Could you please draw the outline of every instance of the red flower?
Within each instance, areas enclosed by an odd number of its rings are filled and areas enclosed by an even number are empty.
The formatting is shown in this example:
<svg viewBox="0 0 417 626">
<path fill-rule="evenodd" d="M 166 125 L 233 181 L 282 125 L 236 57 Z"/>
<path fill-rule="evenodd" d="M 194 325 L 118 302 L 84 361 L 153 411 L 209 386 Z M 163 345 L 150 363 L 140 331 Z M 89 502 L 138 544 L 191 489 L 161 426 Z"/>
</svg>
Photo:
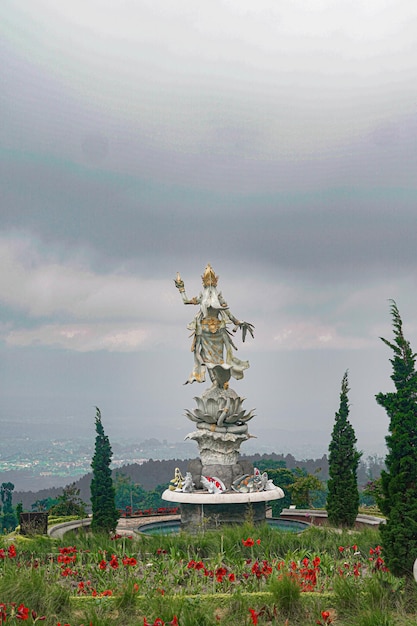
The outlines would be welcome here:
<svg viewBox="0 0 417 626">
<path fill-rule="evenodd" d="M 118 560 L 116 555 L 113 554 L 109 563 L 110 567 L 114 568 L 112 569 L 117 569 L 119 566 Z"/>
<path fill-rule="evenodd" d="M 230 582 L 235 582 L 235 575 L 234 573 L 230 573 L 228 578 Z"/>
<path fill-rule="evenodd" d="M 243 546 L 248 547 L 252 547 L 254 544 L 255 543 L 253 539 L 249 537 L 245 540 L 242 539 L 242 542 Z"/>
<path fill-rule="evenodd" d="M 46 620 L 46 616 L 39 616 L 38 618 L 36 611 L 32 610 L 31 613 L 32 618 L 33 622 L 41 621 L 45 621 Z"/>
<path fill-rule="evenodd" d="M 102 570 L 105 570 L 107 566 L 107 562 L 103 559 L 104 560 L 101 560 L 99 564 L 99 568 Z"/>
<path fill-rule="evenodd" d="M 330 616 L 330 612 L 328 611 L 323 611 L 321 614 L 321 616 L 324 621 L 322 623 L 319 619 L 316 623 L 321 626 L 324 626 L 332 623 L 332 619 Z"/>
<path fill-rule="evenodd" d="M 70 554 L 76 552 L 77 552 L 76 546 L 67 546 L 69 547 L 65 547 L 59 548 L 60 555 L 61 554 Z"/>
<path fill-rule="evenodd" d="M 24 604 L 23 603 L 19 605 L 19 606 L 16 613 L 16 617 L 17 619 L 26 620 L 29 618 L 29 608 L 24 606 Z"/>
<path fill-rule="evenodd" d="M 57 559 L 58 562 L 61 563 L 67 564 L 74 563 L 76 560 L 76 555 L 60 554 Z"/>
<path fill-rule="evenodd" d="M 344 547 L 343 546 L 339 546 L 339 548 L 338 549 L 341 554 L 344 550 Z"/>
<path fill-rule="evenodd" d="M 104 591 L 99 595 L 104 596 L 112 596 L 113 593 L 112 590 L 108 589 Z"/>
<path fill-rule="evenodd" d="M 164 624 L 165 624 L 161 618 L 156 618 L 154 622 L 153 626 L 164 626 Z"/>
<path fill-rule="evenodd" d="M 259 546 L 261 544 L 261 540 L 259 537 L 256 541 L 256 542 Z"/>
<path fill-rule="evenodd" d="M 6 604 L 2 603 L 0 603 L 0 624 L 4 622 L 5 624 L 7 615 L 6 614 Z"/>
<path fill-rule="evenodd" d="M 259 615 L 254 609 L 250 608 L 249 607 L 249 611 L 251 615 L 252 624 L 256 625 L 257 623 L 258 625 L 258 615 Z"/>
<path fill-rule="evenodd" d="M 227 569 L 223 567 L 218 567 L 216 571 L 216 576 L 220 576 L 222 577 L 226 575 L 227 571 Z"/>
<path fill-rule="evenodd" d="M 175 614 L 172 621 L 167 623 L 167 626 L 179 626 L 179 623 L 176 615 Z"/>
<path fill-rule="evenodd" d="M 67 577 L 72 575 L 76 575 L 77 573 L 77 572 L 72 570 L 71 568 L 62 566 L 61 572 L 61 576 Z"/>
<path fill-rule="evenodd" d="M 8 549 L 8 554 L 9 558 L 15 558 L 16 556 L 16 550 L 14 544 L 11 544 Z"/>
</svg>

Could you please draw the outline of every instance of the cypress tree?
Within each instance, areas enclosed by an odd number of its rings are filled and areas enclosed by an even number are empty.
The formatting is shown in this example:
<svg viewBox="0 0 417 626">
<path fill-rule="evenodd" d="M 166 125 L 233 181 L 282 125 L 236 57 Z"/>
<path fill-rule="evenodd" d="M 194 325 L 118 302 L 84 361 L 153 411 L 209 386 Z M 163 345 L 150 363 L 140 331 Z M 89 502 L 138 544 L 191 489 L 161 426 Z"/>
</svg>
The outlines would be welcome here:
<svg viewBox="0 0 417 626">
<path fill-rule="evenodd" d="M 1 484 L 0 493 L 1 502 L 3 503 L 3 514 L 0 518 L 0 532 L 6 531 L 7 532 L 14 530 L 18 523 L 16 516 L 13 509 L 12 502 L 12 495 L 14 488 L 14 484 L 10 482 Z"/>
<path fill-rule="evenodd" d="M 353 527 L 357 516 L 359 505 L 359 496 L 357 484 L 357 471 L 361 454 L 356 448 L 356 438 L 354 430 L 348 419 L 349 412 L 348 395 L 348 374 L 346 371 L 342 379 L 339 410 L 335 415 L 335 420 L 329 450 L 329 474 L 327 504 L 328 519 L 332 525 L 340 527 Z"/>
<path fill-rule="evenodd" d="M 112 455 L 112 451 L 108 437 L 105 435 L 103 426 L 101 420 L 101 411 L 96 406 L 95 429 L 96 427 L 95 451 L 91 465 L 93 472 L 93 476 L 90 488 L 91 492 L 92 514 L 92 518 L 91 529 L 97 533 L 107 533 L 114 532 L 116 528 L 119 515 L 115 505 L 115 490 L 113 484 L 110 466 Z"/>
<path fill-rule="evenodd" d="M 391 312 L 393 323 L 394 341 L 391 342 L 381 337 L 382 341 L 392 349 L 394 356 L 390 359 L 393 369 L 392 378 L 396 391 L 376 394 L 376 402 L 385 408 L 390 421 L 386 441 L 388 451 L 385 462 L 386 468 L 381 474 L 381 495 L 377 502 L 386 519 L 386 524 L 380 526 L 385 562 L 392 573 L 397 576 L 411 577 L 414 562 L 417 557 L 417 374 L 415 370 L 416 354 L 412 352 L 410 345 L 403 335 L 402 321 L 395 301 L 391 301 Z"/>
</svg>

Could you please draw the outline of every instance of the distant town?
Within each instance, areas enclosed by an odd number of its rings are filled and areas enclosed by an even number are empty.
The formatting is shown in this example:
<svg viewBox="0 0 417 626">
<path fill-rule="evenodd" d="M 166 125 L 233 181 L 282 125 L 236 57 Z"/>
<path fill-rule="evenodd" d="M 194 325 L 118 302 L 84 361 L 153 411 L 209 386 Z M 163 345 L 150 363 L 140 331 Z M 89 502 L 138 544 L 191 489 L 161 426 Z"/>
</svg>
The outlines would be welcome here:
<svg viewBox="0 0 417 626">
<path fill-rule="evenodd" d="M 17 490 L 36 490 L 46 488 L 63 486 L 77 479 L 91 471 L 91 461 L 94 451 L 94 441 L 86 438 L 67 439 L 37 440 L 30 437 L 10 437 L 0 441 L 0 474 L 3 480 L 11 481 Z M 192 449 L 189 443 L 170 444 L 166 441 L 161 442 L 156 439 L 150 439 L 137 444 L 118 442 L 112 442 L 113 458 L 112 467 L 116 468 L 133 463 L 140 464 L 149 459 L 160 460 L 175 458 L 184 459 L 192 456 Z"/>
<path fill-rule="evenodd" d="M 32 432 L 29 436 L 16 436 L 9 432 L 7 438 L 0 439 L 0 475 L 2 481 L 11 481 L 17 491 L 36 491 L 53 487 L 61 487 L 77 480 L 91 471 L 91 460 L 94 453 L 94 438 L 82 437 L 70 439 L 66 438 L 46 439 L 44 433 L 37 438 Z M 165 440 L 161 441 L 155 438 L 150 438 L 136 444 L 125 440 L 111 441 L 113 453 L 112 468 L 117 468 L 132 464 L 141 464 L 150 459 L 156 460 L 185 459 L 193 458 L 198 452 L 192 442 L 186 441 L 172 443 Z M 310 441 L 309 445 L 291 444 L 283 439 L 282 446 L 262 446 L 257 438 L 246 442 L 244 453 L 248 455 L 276 453 L 281 454 L 292 454 L 299 459 L 316 459 L 327 453 L 326 447 L 318 442 L 314 444 Z"/>
</svg>

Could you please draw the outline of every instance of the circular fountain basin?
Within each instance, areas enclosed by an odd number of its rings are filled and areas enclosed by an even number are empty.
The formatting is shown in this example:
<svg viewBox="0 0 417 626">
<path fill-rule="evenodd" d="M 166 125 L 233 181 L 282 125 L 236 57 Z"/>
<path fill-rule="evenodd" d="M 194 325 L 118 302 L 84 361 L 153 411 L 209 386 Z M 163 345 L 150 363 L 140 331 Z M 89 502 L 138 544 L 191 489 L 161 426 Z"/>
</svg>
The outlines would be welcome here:
<svg viewBox="0 0 417 626">
<path fill-rule="evenodd" d="M 284 498 L 284 492 L 279 486 L 272 489 L 263 491 L 242 493 L 238 492 L 227 492 L 211 493 L 201 490 L 190 493 L 166 489 L 162 495 L 162 499 L 179 504 L 181 513 L 181 529 L 195 533 L 203 524 L 206 529 L 216 528 L 220 525 L 241 524 L 250 516 L 254 524 L 263 523 L 266 517 L 266 501 Z"/>
<path fill-rule="evenodd" d="M 194 491 L 190 493 L 186 493 L 178 491 L 165 490 L 162 495 L 162 499 L 171 502 L 183 504 L 199 504 L 208 505 L 231 504 L 242 504 L 264 502 L 283 498 L 285 494 L 280 487 L 275 487 L 274 489 L 265 491 L 244 493 L 236 492 L 227 493 L 223 492 L 211 494 L 206 491 Z"/>
<path fill-rule="evenodd" d="M 172 520 L 156 521 L 141 525 L 137 532 L 149 535 L 161 535 L 176 534 L 180 532 L 181 528 L 181 523 L 179 519 Z M 269 518 L 265 520 L 270 527 L 279 531 L 299 533 L 307 529 L 311 525 L 307 522 L 303 522 L 294 520 L 288 520 L 276 518 Z"/>
</svg>

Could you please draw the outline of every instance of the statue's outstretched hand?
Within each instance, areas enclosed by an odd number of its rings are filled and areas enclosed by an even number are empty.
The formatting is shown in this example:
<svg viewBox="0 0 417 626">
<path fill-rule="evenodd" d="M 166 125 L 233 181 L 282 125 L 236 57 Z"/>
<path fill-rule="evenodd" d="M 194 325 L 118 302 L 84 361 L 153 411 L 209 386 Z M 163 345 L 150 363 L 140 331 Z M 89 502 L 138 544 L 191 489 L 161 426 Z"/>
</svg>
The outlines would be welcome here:
<svg viewBox="0 0 417 626">
<path fill-rule="evenodd" d="M 240 327 L 242 331 L 242 342 L 245 342 L 247 331 L 251 336 L 253 339 L 254 337 L 254 325 L 247 322 L 241 322 Z"/>
<path fill-rule="evenodd" d="M 174 281 L 176 288 L 180 290 L 180 291 L 184 291 L 184 282 L 180 276 L 180 275 L 178 272 L 177 275 Z"/>
</svg>

